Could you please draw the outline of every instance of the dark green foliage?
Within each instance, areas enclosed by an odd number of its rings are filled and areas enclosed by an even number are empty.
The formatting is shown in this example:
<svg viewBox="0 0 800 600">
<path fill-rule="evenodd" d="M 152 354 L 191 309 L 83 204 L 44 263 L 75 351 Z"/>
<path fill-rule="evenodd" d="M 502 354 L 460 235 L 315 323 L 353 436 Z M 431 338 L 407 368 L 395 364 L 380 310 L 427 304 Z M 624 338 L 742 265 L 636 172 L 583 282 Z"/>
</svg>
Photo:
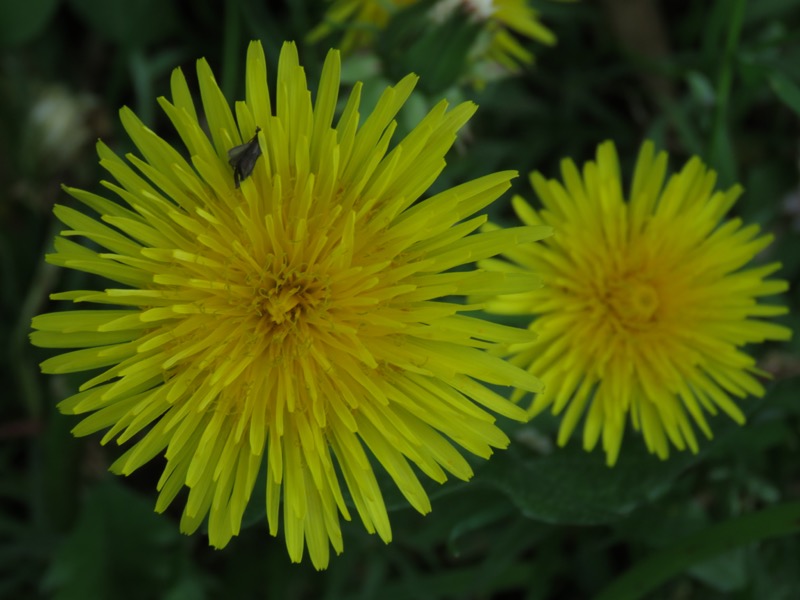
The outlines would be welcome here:
<svg viewBox="0 0 800 600">
<path fill-rule="evenodd" d="M 115 112 L 129 104 L 147 124 L 170 141 L 176 138 L 157 108 L 156 96 L 167 95 L 170 69 L 181 65 L 192 80 L 195 58 L 207 56 L 230 100 L 244 97 L 244 52 L 250 38 L 263 39 L 272 76 L 282 40 L 297 39 L 310 84 L 314 87 L 328 43 L 335 44 L 335 34 L 313 47 L 302 42 L 327 8 L 323 2 L 99 0 L 0 2 L 0 422 L 0 598 L 200 600 L 205 598 L 440 599 L 446 598 L 556 600 L 594 597 L 678 599 L 792 599 L 800 597 L 800 547 L 797 508 L 800 492 L 800 335 L 785 345 L 752 349 L 775 378 L 764 400 L 743 400 L 749 423 L 742 429 L 720 417 L 713 420 L 714 440 L 703 443 L 699 455 L 675 452 L 667 463 L 646 454 L 630 429 L 617 467 L 608 470 L 601 453 L 584 454 L 576 438 L 563 450 L 550 447 L 558 422 L 545 414 L 526 426 L 508 428 L 513 446 L 488 462 L 474 461 L 476 476 L 472 483 L 424 484 L 432 497 L 433 513 L 424 517 L 409 509 L 387 477 L 382 483 L 392 514 L 394 541 L 387 547 L 356 523 L 345 526 L 345 552 L 319 574 L 308 564 L 290 565 L 282 539 L 268 536 L 263 509 L 263 491 L 255 491 L 242 534 L 221 551 L 210 549 L 201 533 L 187 539 L 178 534 L 179 510 L 153 514 L 160 465 L 147 466 L 128 479 L 108 476 L 105 470 L 121 450 L 69 435 L 77 419 L 58 414 L 54 404 L 75 391 L 76 379 L 39 376 L 37 363 L 49 355 L 26 344 L 31 316 L 49 309 L 49 292 L 103 285 L 84 274 L 57 270 L 41 260 L 58 230 L 50 211 L 54 201 L 66 202 L 60 183 L 100 191 L 101 174 L 91 143 L 100 136 L 119 153 L 131 150 Z M 533 168 L 555 178 L 560 158 L 589 159 L 600 141 L 614 139 L 628 174 L 643 137 L 670 151 L 673 169 L 695 153 L 718 170 L 720 186 L 741 182 L 747 189 L 735 212 L 776 235 L 767 255 L 783 263 L 782 277 L 790 281 L 788 325 L 798 331 L 800 268 L 800 186 L 798 174 L 800 126 L 800 2 L 794 0 L 662 1 L 656 22 L 667 44 L 655 50 L 616 21 L 626 2 L 534 2 L 560 41 L 553 49 L 530 43 L 538 64 L 515 77 L 489 83 L 479 91 L 464 82 L 471 65 L 463 53 L 475 31 L 449 22 L 450 39 L 424 28 L 422 15 L 410 11 L 373 49 L 352 57 L 342 67 L 345 86 L 364 79 L 364 116 L 384 87 L 413 69 L 424 78 L 400 118 L 399 134 L 406 131 L 440 99 L 476 101 L 481 107 L 431 192 L 500 169 L 519 169 L 514 191 L 533 199 L 526 175 Z M 65 91 L 61 117 L 74 119 L 53 147 L 32 124 L 30 110 L 55 88 Z M 496 222 L 513 223 L 507 196 L 490 210 Z"/>
</svg>

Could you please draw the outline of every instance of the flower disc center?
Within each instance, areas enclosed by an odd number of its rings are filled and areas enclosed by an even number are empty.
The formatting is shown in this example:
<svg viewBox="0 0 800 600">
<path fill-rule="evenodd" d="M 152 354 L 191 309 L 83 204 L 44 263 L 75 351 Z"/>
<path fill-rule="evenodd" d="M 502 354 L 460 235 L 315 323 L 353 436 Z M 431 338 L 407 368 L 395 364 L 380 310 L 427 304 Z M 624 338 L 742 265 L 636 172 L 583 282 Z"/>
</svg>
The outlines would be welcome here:
<svg viewBox="0 0 800 600">
<path fill-rule="evenodd" d="M 634 276 L 627 276 L 614 281 L 609 285 L 606 300 L 606 305 L 610 311 L 623 326 L 630 329 L 639 329 L 655 321 L 655 314 L 660 304 L 659 296 L 654 286 L 650 283 L 639 279 Z"/>
<path fill-rule="evenodd" d="M 274 277 L 269 277 L 257 289 L 257 297 L 258 313 L 275 325 L 296 323 L 300 320 L 318 312 L 325 305 L 328 294 L 327 286 L 314 274 L 297 271 L 282 273 Z"/>
</svg>

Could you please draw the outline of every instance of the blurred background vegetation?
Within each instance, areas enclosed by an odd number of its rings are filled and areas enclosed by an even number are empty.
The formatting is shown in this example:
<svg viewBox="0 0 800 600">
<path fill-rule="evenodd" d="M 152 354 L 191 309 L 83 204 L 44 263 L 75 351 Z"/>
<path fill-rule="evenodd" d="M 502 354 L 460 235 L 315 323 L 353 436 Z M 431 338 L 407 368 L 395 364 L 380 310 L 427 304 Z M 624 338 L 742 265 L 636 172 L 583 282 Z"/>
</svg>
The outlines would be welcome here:
<svg viewBox="0 0 800 600">
<path fill-rule="evenodd" d="M 323 0 L 125 0 L 1 0 L 0 9 L 0 451 L 0 598 L 114 599 L 295 598 L 357 599 L 522 598 L 532 600 L 602 598 L 722 599 L 800 599 L 800 380 L 800 335 L 787 344 L 755 349 L 763 367 L 775 375 L 765 399 L 744 401 L 749 423 L 742 429 L 720 417 L 711 425 L 717 436 L 696 455 L 676 453 L 665 463 L 645 453 L 642 441 L 629 432 L 618 467 L 607 469 L 600 451 L 585 455 L 575 440 L 565 450 L 553 450 L 554 419 L 544 416 L 525 426 L 507 424 L 515 443 L 485 464 L 477 463 L 474 482 L 430 488 L 434 512 L 423 518 L 388 492 L 395 541 L 387 547 L 357 524 L 345 527 L 345 552 L 324 572 L 289 563 L 282 539 L 267 535 L 262 498 L 254 496 L 243 533 L 221 552 L 209 548 L 204 535 L 180 536 L 175 513 L 154 514 L 157 460 L 128 478 L 115 478 L 105 471 L 120 449 L 98 445 L 99 435 L 76 441 L 69 432 L 78 419 L 59 415 L 55 407 L 81 380 L 67 376 L 42 378 L 36 365 L 50 354 L 26 343 L 32 315 L 57 308 L 46 299 L 53 291 L 103 286 L 85 274 L 54 269 L 42 260 L 59 228 L 51 214 L 52 203 L 67 201 L 60 184 L 99 191 L 102 177 L 92 144 L 100 137 L 120 153 L 132 150 L 115 113 L 126 104 L 165 139 L 177 139 L 154 99 L 167 94 L 170 71 L 180 65 L 192 80 L 195 58 L 208 58 L 228 99 L 243 98 L 244 53 L 249 39 L 263 41 L 273 74 L 281 42 L 296 39 L 313 89 L 327 48 L 342 39 L 338 30 L 313 45 L 305 40 L 329 7 Z M 533 199 L 525 174 L 535 168 L 554 178 L 560 158 L 590 159 L 598 142 L 614 139 L 628 174 L 644 137 L 670 151 L 673 170 L 696 153 L 719 172 L 719 186 L 741 182 L 747 190 L 734 211 L 776 235 L 767 260 L 781 260 L 792 314 L 782 320 L 798 332 L 800 255 L 800 2 L 796 0 L 610 0 L 563 3 L 531 1 L 559 42 L 553 47 L 519 39 L 536 57 L 535 64 L 507 77 L 488 77 L 464 60 L 464 47 L 423 52 L 416 46 L 434 27 L 416 13 L 344 62 L 343 87 L 363 79 L 367 105 L 386 86 L 412 70 L 424 77 L 401 117 L 406 131 L 439 99 L 476 101 L 481 109 L 465 131 L 435 189 L 503 168 L 521 171 L 514 191 Z M 492 219 L 511 222 L 507 195 L 493 207 Z"/>
</svg>

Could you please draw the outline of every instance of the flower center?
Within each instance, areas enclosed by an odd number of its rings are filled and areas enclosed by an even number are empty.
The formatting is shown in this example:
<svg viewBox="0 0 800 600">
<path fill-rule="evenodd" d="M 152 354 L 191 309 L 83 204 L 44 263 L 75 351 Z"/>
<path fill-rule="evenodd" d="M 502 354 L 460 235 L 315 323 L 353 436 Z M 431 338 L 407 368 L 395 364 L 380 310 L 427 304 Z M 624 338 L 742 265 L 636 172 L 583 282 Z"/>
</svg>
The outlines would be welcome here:
<svg viewBox="0 0 800 600">
<path fill-rule="evenodd" d="M 652 323 L 655 319 L 655 314 L 660 305 L 659 296 L 653 285 L 634 276 L 628 275 L 609 282 L 606 292 L 605 303 L 611 313 L 615 316 L 617 321 L 627 329 L 641 329 Z"/>
<path fill-rule="evenodd" d="M 296 321 L 302 309 L 302 295 L 299 288 L 295 286 L 287 286 L 279 285 L 270 290 L 262 289 L 259 290 L 259 295 L 263 298 L 262 305 L 263 311 L 275 324 L 282 324 L 285 320 Z"/>
<path fill-rule="evenodd" d="M 293 267 L 286 264 L 272 264 L 266 267 L 256 281 L 251 284 L 254 289 L 251 308 L 258 316 L 275 326 L 290 326 L 319 313 L 326 306 L 329 295 L 329 287 L 318 273 L 304 265 Z"/>
</svg>

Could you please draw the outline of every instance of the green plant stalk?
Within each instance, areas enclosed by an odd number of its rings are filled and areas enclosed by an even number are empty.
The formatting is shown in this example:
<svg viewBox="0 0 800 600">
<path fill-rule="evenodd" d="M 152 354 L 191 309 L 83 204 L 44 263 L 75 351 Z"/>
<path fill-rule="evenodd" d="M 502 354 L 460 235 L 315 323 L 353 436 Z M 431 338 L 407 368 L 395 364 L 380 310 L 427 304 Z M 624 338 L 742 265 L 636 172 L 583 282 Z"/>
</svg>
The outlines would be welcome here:
<svg viewBox="0 0 800 600">
<path fill-rule="evenodd" d="M 42 416 L 44 401 L 37 370 L 31 363 L 31 355 L 28 335 L 32 318 L 38 313 L 49 294 L 55 286 L 59 275 L 59 268 L 41 260 L 24 297 L 9 344 L 9 358 L 14 364 L 11 369 L 16 378 L 22 400 L 29 418 L 37 419 Z M 45 239 L 45 247 L 39 252 L 42 257 L 52 245 L 52 240 L 62 228 L 61 223 L 52 217 Z"/>
<path fill-rule="evenodd" d="M 617 579 L 597 596 L 594 600 L 633 600 L 643 597 L 671 578 L 683 572 L 689 567 L 727 551 L 761 540 L 800 532 L 800 501 L 775 506 L 723 522 L 687 537 L 643 560 Z"/>
<path fill-rule="evenodd" d="M 709 163 L 719 169 L 723 176 L 723 180 L 727 179 L 730 184 L 736 179 L 735 166 L 732 160 L 721 161 L 723 152 L 730 154 L 731 150 L 728 146 L 729 138 L 727 130 L 728 107 L 733 78 L 733 70 L 734 56 L 738 47 L 747 0 L 720 0 L 731 5 L 729 26 L 723 56 L 716 87 L 716 104 L 708 153 Z"/>
</svg>

